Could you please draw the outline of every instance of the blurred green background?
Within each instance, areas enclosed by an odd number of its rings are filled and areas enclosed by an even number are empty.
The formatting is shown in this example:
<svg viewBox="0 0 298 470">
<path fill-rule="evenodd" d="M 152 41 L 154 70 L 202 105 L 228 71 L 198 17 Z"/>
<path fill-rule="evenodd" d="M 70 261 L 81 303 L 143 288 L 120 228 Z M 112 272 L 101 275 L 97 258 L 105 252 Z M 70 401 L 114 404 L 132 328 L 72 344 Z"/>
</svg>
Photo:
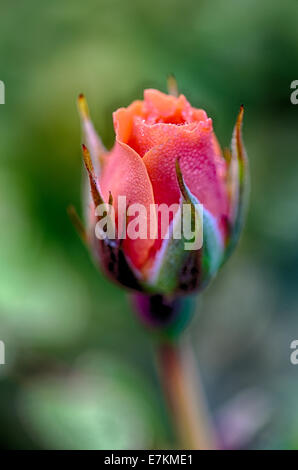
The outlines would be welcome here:
<svg viewBox="0 0 298 470">
<path fill-rule="evenodd" d="M 197 313 L 191 329 L 191 337 L 201 369 L 211 411 L 225 446 L 243 448 L 298 448 L 298 410 L 297 405 L 298 367 L 290 364 L 290 342 L 298 337 L 298 210 L 298 107 L 290 103 L 290 83 L 298 77 L 298 2 L 294 0 L 280 2 L 249 0 L 162 0 L 141 1 L 91 0 L 66 2 L 14 1 L 2 0 L 0 19 L 0 78 L 6 84 L 6 104 L 0 107 L 1 158 L 0 163 L 0 338 L 6 345 L 6 365 L 0 366 L 0 440 L 2 448 L 99 449 L 169 448 L 175 445 L 155 370 L 154 343 L 131 313 L 125 292 L 112 285 L 97 271 L 67 217 L 66 207 L 71 203 L 80 208 L 82 166 L 80 149 L 81 135 L 75 97 L 82 91 L 86 94 L 97 129 L 108 147 L 113 143 L 112 111 L 142 96 L 143 88 L 154 87 L 166 92 L 166 75 L 174 72 L 181 90 L 195 107 L 203 107 L 213 119 L 215 130 L 223 147 L 229 145 L 232 130 L 240 103 L 245 105 L 244 137 L 251 164 L 252 195 L 246 228 L 237 252 L 198 302 Z"/>
</svg>

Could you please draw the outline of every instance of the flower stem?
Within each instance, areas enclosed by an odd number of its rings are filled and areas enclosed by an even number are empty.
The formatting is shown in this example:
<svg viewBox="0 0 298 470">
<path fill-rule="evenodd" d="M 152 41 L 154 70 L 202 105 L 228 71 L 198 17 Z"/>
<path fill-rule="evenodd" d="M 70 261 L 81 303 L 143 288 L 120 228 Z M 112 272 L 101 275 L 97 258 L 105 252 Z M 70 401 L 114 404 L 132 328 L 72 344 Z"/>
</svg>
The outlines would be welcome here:
<svg viewBox="0 0 298 470">
<path fill-rule="evenodd" d="M 165 394 L 175 427 L 181 448 L 194 450 L 195 449 L 206 450 L 215 449 L 215 435 L 208 414 L 203 394 L 198 376 L 198 368 L 195 366 L 192 351 L 187 343 L 171 342 L 163 342 L 159 344 L 158 355 L 161 379 Z"/>
</svg>

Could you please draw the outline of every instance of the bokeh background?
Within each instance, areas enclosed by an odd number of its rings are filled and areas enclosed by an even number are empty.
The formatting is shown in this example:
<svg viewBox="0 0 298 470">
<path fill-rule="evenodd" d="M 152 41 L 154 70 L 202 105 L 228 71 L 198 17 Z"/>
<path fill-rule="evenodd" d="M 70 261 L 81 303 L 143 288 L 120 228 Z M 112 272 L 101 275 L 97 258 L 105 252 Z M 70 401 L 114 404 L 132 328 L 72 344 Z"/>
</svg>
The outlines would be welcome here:
<svg viewBox="0 0 298 470">
<path fill-rule="evenodd" d="M 212 415 L 226 448 L 298 448 L 298 367 L 290 363 L 290 342 L 298 337 L 298 183 L 298 107 L 290 103 L 290 83 L 298 77 L 298 2 L 294 0 L 280 2 L 249 0 L 153 0 L 149 1 L 91 0 L 66 2 L 14 1 L 2 0 L 0 10 L 0 79 L 6 83 L 6 104 L 0 107 L 0 221 L 0 338 L 6 344 L 6 365 L 0 366 L 0 447 L 11 449 L 105 449 L 172 448 L 175 444 L 156 373 L 153 341 L 131 313 L 125 292 L 112 285 L 98 272 L 67 217 L 66 208 L 71 202 L 80 210 L 82 164 L 80 149 L 81 135 L 75 97 L 82 91 L 86 94 L 96 126 L 106 145 L 110 147 L 114 139 L 111 112 L 141 96 L 144 88 L 155 87 L 166 92 L 166 76 L 174 72 L 181 90 L 195 106 L 205 108 L 214 121 L 215 130 L 222 146 L 228 146 L 239 105 L 245 104 L 244 136 L 251 164 L 252 185 L 251 202 L 245 231 L 240 246 L 214 282 L 198 301 L 197 312 L 190 333 L 202 374 Z"/>
</svg>

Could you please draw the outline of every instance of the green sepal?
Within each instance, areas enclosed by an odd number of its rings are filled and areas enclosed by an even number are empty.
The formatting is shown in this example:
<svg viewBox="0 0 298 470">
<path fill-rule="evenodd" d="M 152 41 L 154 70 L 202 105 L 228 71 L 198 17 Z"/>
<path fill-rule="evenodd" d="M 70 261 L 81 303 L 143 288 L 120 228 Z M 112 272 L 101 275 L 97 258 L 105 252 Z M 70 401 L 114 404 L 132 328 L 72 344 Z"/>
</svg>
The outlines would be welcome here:
<svg viewBox="0 0 298 470">
<path fill-rule="evenodd" d="M 247 156 L 242 137 L 242 127 L 244 110 L 243 106 L 241 106 L 233 132 L 231 146 L 231 155 L 228 172 L 228 178 L 227 182 L 230 194 L 230 208 L 231 208 L 229 216 L 229 235 L 226 247 L 224 261 L 228 258 L 234 249 L 239 239 L 244 223 L 248 202 L 250 182 L 249 181 L 249 168 Z"/>
</svg>

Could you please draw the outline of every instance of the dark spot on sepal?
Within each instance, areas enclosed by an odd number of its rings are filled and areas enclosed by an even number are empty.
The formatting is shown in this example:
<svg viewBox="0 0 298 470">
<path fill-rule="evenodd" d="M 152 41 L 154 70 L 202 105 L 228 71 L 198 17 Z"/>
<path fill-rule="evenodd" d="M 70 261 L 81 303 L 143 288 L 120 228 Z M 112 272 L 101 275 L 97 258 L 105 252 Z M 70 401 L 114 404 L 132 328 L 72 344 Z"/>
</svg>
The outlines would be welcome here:
<svg viewBox="0 0 298 470">
<path fill-rule="evenodd" d="M 132 269 L 129 265 L 123 252 L 121 244 L 121 240 L 110 240 L 107 238 L 103 240 L 98 239 L 94 235 L 93 246 L 95 251 L 100 265 L 109 279 L 118 284 L 132 290 L 143 292 L 144 288 L 141 286 Z"/>
</svg>

